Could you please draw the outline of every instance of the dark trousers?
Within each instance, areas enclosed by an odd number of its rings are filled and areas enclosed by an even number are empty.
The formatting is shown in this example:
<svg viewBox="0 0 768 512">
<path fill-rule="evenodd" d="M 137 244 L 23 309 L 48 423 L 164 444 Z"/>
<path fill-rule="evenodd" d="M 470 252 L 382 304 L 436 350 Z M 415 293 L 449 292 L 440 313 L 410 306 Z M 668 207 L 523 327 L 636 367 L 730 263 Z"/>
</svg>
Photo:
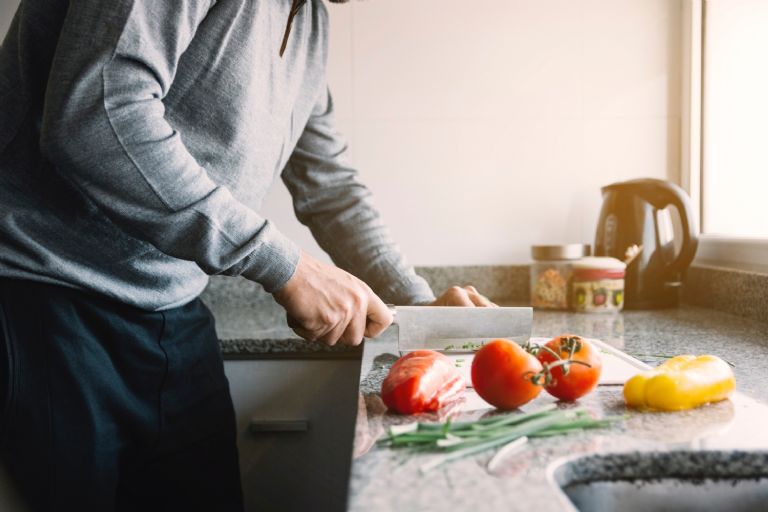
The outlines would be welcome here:
<svg viewBox="0 0 768 512">
<path fill-rule="evenodd" d="M 0 279 L 0 457 L 22 498 L 32 510 L 90 511 L 129 510 L 242 510 L 234 413 L 211 313 L 199 299 L 177 309 L 151 313 L 73 289 L 23 281 Z"/>
</svg>

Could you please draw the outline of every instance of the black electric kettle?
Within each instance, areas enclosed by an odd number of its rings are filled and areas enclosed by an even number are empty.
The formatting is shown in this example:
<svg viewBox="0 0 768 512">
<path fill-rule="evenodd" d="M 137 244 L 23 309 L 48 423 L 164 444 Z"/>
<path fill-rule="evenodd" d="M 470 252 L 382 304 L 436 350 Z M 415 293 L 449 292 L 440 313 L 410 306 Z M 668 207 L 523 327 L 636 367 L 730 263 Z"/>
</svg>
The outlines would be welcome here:
<svg viewBox="0 0 768 512">
<path fill-rule="evenodd" d="M 698 235 L 689 200 L 683 189 L 670 182 L 651 178 L 633 180 L 609 185 L 602 188 L 603 203 L 597 228 L 595 243 L 595 254 L 599 256 L 610 256 L 627 261 L 627 250 L 636 245 L 641 251 L 628 263 L 625 280 L 625 307 L 633 309 L 660 308 L 677 305 L 682 275 L 694 258 L 698 243 Z M 679 213 L 681 233 L 675 233 L 668 208 L 671 204 Z"/>
</svg>

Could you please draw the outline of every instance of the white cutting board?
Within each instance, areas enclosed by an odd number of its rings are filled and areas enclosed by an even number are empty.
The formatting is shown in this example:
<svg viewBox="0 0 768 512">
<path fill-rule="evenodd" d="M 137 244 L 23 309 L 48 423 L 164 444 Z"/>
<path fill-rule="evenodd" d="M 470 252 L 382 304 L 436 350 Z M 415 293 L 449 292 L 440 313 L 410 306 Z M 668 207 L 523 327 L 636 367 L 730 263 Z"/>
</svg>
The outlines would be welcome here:
<svg viewBox="0 0 768 512">
<path fill-rule="evenodd" d="M 649 365 L 597 339 L 584 338 L 599 349 L 603 364 L 599 385 L 623 385 L 631 377 L 637 373 L 651 369 Z M 473 354 L 465 353 L 450 354 L 446 353 L 458 366 L 469 387 L 471 387 L 471 367 Z M 545 344 L 550 338 L 534 338 L 530 341 L 535 344 Z"/>
</svg>

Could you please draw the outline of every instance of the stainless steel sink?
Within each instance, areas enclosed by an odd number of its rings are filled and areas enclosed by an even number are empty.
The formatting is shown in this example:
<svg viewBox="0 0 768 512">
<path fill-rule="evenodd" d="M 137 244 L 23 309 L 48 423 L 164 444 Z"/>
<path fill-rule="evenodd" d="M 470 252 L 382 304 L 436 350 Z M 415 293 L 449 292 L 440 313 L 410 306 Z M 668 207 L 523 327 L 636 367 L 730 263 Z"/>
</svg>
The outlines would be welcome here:
<svg viewBox="0 0 768 512">
<path fill-rule="evenodd" d="M 560 498 L 566 509 L 592 512 L 611 511 L 631 512 L 640 511 L 668 512 L 675 511 L 718 511 L 739 512 L 768 510 L 768 452 L 720 451 L 672 451 L 668 452 L 638 452 L 583 456 L 555 463 L 550 469 L 549 477 L 560 493 Z"/>
</svg>

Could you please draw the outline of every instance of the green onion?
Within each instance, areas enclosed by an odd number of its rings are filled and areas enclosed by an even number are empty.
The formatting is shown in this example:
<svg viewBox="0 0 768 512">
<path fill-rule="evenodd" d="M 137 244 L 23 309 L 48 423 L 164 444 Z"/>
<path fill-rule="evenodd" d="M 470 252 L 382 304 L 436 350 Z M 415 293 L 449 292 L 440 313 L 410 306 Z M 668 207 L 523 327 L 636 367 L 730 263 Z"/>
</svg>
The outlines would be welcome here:
<svg viewBox="0 0 768 512">
<path fill-rule="evenodd" d="M 412 423 L 401 425 L 394 425 L 389 428 L 389 432 L 390 436 L 396 436 L 407 433 L 416 431 L 418 428 L 418 423 L 413 421 Z"/>
<path fill-rule="evenodd" d="M 493 472 L 504 458 L 510 454 L 519 450 L 528 442 L 528 437 L 524 436 L 509 443 L 500 449 L 489 461 L 486 467 L 489 472 Z"/>
<path fill-rule="evenodd" d="M 420 467 L 420 472 L 427 472 L 451 461 L 507 444 L 494 459 L 494 466 L 505 452 L 519 449 L 525 443 L 524 439 L 560 435 L 595 428 L 604 428 L 621 419 L 615 416 L 595 419 L 584 409 L 557 410 L 556 404 L 550 404 L 535 411 L 522 414 L 516 413 L 463 422 L 427 423 L 418 422 L 390 427 L 386 436 L 379 440 L 377 444 L 394 448 L 405 449 L 412 453 L 423 453 L 432 452 L 438 454 L 431 460 Z"/>
</svg>

